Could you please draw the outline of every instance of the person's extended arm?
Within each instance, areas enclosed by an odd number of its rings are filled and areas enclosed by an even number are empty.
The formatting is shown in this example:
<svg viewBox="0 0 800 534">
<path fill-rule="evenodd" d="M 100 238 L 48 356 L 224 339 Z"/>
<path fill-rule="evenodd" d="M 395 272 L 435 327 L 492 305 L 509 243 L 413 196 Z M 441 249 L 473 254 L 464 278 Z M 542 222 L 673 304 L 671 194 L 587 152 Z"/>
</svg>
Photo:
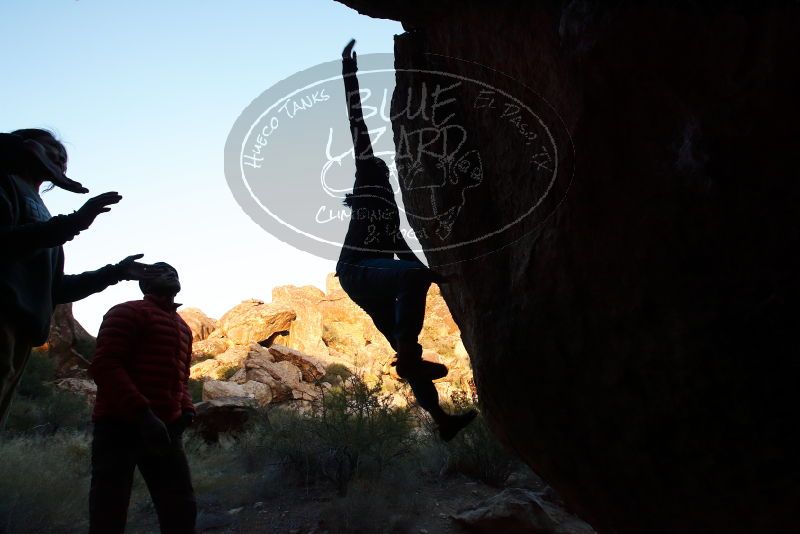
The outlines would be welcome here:
<svg viewBox="0 0 800 534">
<path fill-rule="evenodd" d="M 149 401 L 139 391 L 127 371 L 128 362 L 132 356 L 140 326 L 136 311 L 128 304 L 120 304 L 110 309 L 104 317 L 98 333 L 96 351 L 89 369 L 89 374 L 99 388 L 114 391 L 114 395 L 107 397 L 115 402 L 115 411 L 135 419 L 141 417 L 149 407 Z"/>
<path fill-rule="evenodd" d="M 75 302 L 83 299 L 93 294 L 101 292 L 111 285 L 116 284 L 122 280 L 118 265 L 112 265 L 110 264 L 96 270 L 74 275 L 69 275 L 63 274 L 59 277 L 54 285 L 53 297 L 56 304 Z"/>
<path fill-rule="evenodd" d="M 0 246 L 7 258 L 22 258 L 27 254 L 37 249 L 54 247 L 62 245 L 73 238 L 80 232 L 77 219 L 72 215 L 59 215 L 43 222 L 34 222 L 23 224 L 14 224 L 14 213 L 19 212 L 19 206 L 15 206 L 16 200 L 10 181 L 5 180 L 0 189 Z"/>
<path fill-rule="evenodd" d="M 72 239 L 79 233 L 89 227 L 100 213 L 110 211 L 109 205 L 119 202 L 121 196 L 114 192 L 106 193 L 88 200 L 79 210 L 68 215 L 57 215 L 46 221 L 14 224 L 13 213 L 20 208 L 14 206 L 16 201 L 8 183 L 4 183 L 0 190 L 0 247 L 8 259 L 23 259 L 37 249 L 57 247 Z"/>
<path fill-rule="evenodd" d="M 78 301 L 91 295 L 105 290 L 108 286 L 113 285 L 123 280 L 138 280 L 156 276 L 161 272 L 159 268 L 134 261 L 142 258 L 143 254 L 137 254 L 128 257 L 116 264 L 110 264 L 94 271 L 90 271 L 75 275 L 63 275 L 63 257 L 59 263 L 59 273 L 54 283 L 53 296 L 54 302 L 58 304 Z"/>
<path fill-rule="evenodd" d="M 342 52 L 342 72 L 345 90 L 351 134 L 352 135 L 356 161 L 373 157 L 373 151 L 367 127 L 363 115 L 361 104 L 360 91 L 357 76 L 357 55 L 352 49 L 356 40 L 351 40 Z"/>
</svg>

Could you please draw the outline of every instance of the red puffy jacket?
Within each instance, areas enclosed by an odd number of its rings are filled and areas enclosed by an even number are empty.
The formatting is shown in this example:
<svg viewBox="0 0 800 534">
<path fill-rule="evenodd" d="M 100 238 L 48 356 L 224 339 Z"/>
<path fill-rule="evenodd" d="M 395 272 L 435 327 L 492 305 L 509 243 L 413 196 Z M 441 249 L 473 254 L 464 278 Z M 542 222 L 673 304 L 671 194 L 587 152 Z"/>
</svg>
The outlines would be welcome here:
<svg viewBox="0 0 800 534">
<path fill-rule="evenodd" d="M 88 372 L 96 383 L 98 388 L 92 421 L 111 419 L 134 421 L 148 406 L 165 424 L 174 421 L 185 411 L 195 412 L 187 387 L 191 356 L 192 336 L 190 328 L 176 312 L 178 305 L 152 295 L 145 295 L 143 300 L 126 302 L 113 307 L 105 315 L 98 334 L 96 352 Z"/>
</svg>

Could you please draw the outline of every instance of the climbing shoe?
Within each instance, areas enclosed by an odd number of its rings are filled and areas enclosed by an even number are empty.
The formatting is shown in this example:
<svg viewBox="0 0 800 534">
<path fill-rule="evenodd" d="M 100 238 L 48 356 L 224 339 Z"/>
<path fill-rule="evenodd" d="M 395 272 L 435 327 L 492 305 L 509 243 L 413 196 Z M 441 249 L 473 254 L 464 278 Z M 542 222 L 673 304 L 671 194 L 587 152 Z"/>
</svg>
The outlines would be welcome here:
<svg viewBox="0 0 800 534">
<path fill-rule="evenodd" d="M 460 431 L 473 421 L 477 415 L 477 411 L 473 410 L 470 410 L 464 413 L 456 415 L 449 415 L 438 425 L 438 431 L 441 439 L 446 442 L 451 441 L 457 434 Z"/>
</svg>

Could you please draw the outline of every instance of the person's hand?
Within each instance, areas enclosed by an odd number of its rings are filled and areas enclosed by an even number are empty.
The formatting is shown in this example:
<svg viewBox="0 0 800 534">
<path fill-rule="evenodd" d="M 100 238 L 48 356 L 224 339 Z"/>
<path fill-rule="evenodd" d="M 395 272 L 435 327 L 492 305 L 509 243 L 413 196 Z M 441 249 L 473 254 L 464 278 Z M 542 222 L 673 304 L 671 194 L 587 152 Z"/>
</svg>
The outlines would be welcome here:
<svg viewBox="0 0 800 534">
<path fill-rule="evenodd" d="M 168 269 L 161 267 L 138 262 L 136 260 L 141 259 L 144 254 L 136 254 L 127 257 L 115 265 L 117 271 L 121 280 L 144 280 L 156 278 Z"/>
<path fill-rule="evenodd" d="M 123 198 L 116 192 L 107 192 L 90 199 L 76 212 L 79 222 L 79 226 L 81 230 L 87 229 L 98 215 L 110 211 L 110 206 L 119 202 Z"/>
<path fill-rule="evenodd" d="M 181 433 L 187 428 L 193 424 L 195 417 L 195 413 L 191 411 L 184 411 L 181 416 L 178 422 L 178 427 Z"/>
<path fill-rule="evenodd" d="M 139 424 L 139 429 L 145 448 L 149 452 L 158 454 L 164 451 L 171 443 L 171 439 L 166 425 L 148 408 L 143 414 Z"/>
<path fill-rule="evenodd" d="M 345 59 L 357 59 L 352 51 L 354 46 L 356 42 L 355 39 L 351 39 L 345 47 L 342 52 L 342 57 Z M 351 53 L 353 54 L 351 57 Z"/>
<path fill-rule="evenodd" d="M 187 410 L 183 412 L 179 418 L 168 426 L 168 428 L 172 441 L 177 442 L 181 441 L 183 434 L 188 427 L 192 425 L 195 418 L 195 413 Z"/>
<path fill-rule="evenodd" d="M 352 62 L 352 66 L 355 67 L 357 66 L 357 56 L 353 48 L 356 42 L 355 39 L 351 39 L 345 47 L 342 52 L 342 56 L 343 60 Z"/>
</svg>

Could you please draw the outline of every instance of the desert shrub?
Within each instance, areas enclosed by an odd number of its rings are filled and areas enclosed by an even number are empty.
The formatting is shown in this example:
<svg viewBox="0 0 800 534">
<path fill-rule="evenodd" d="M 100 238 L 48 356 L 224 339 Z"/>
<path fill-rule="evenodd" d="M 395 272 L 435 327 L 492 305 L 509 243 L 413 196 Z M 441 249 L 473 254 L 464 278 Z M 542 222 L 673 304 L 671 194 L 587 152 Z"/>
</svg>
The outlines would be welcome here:
<svg viewBox="0 0 800 534">
<path fill-rule="evenodd" d="M 12 403 L 6 424 L 5 431 L 9 433 L 30 433 L 51 434 L 60 430 L 85 430 L 90 426 L 91 410 L 84 397 L 76 394 L 59 390 L 53 387 L 49 395 L 36 398 L 17 396 Z"/>
<path fill-rule="evenodd" d="M 88 360 L 90 360 L 93 358 L 96 351 L 96 340 L 93 338 L 84 338 L 76 342 L 74 349 Z"/>
<path fill-rule="evenodd" d="M 194 364 L 211 359 L 215 357 L 213 354 L 203 353 L 192 357 L 192 362 L 190 363 Z"/>
<path fill-rule="evenodd" d="M 202 401 L 203 385 L 203 380 L 194 379 L 190 378 L 188 382 L 188 391 L 193 403 L 197 403 Z"/>
<path fill-rule="evenodd" d="M 73 532 L 87 529 L 89 483 L 90 479 L 90 439 L 86 433 L 63 432 L 50 436 L 27 436 L 0 440 L 0 532 Z"/>
<path fill-rule="evenodd" d="M 335 385 L 341 385 L 344 381 L 353 376 L 353 374 L 346 365 L 338 363 L 334 363 L 327 366 L 325 370 L 325 374 L 321 380 L 323 382 L 328 382 Z"/>
<path fill-rule="evenodd" d="M 270 445 L 272 432 L 271 413 L 277 413 L 278 408 L 258 408 L 252 412 L 243 431 L 236 436 L 241 465 L 247 473 L 260 472 L 268 466 L 278 463 L 273 459 Z"/>
<path fill-rule="evenodd" d="M 323 507 L 320 514 L 321 526 L 325 531 L 337 534 L 353 533 L 354 534 L 391 533 L 412 532 L 412 525 L 408 518 L 416 515 L 422 506 L 415 492 L 418 484 L 409 485 L 402 479 L 389 478 L 384 480 L 356 480 L 347 495 L 336 498 Z"/>
<path fill-rule="evenodd" d="M 76 394 L 60 390 L 51 383 L 55 376 L 55 363 L 48 357 L 47 352 L 34 350 L 26 367 L 10 409 L 5 429 L 9 433 L 31 432 L 42 433 L 52 433 L 62 429 L 83 430 L 89 426 L 91 411 L 85 398 Z"/>
<path fill-rule="evenodd" d="M 17 394 L 32 398 L 48 397 L 52 392 L 52 390 L 47 383 L 55 379 L 56 366 L 55 362 L 50 358 L 47 351 L 39 350 L 33 350 L 24 371 L 17 389 Z"/>
<path fill-rule="evenodd" d="M 435 432 L 435 427 L 428 417 L 423 416 L 421 425 L 430 438 L 428 442 L 428 449 L 425 453 L 428 462 L 434 470 L 441 472 L 459 473 L 481 481 L 489 485 L 498 486 L 502 485 L 514 469 L 519 466 L 520 461 L 508 451 L 504 447 L 494 435 L 483 417 L 479 415 L 475 420 L 448 443 L 441 442 Z M 458 413 L 477 408 L 477 400 L 473 394 L 457 390 L 451 396 L 448 411 Z"/>
<path fill-rule="evenodd" d="M 222 367 L 218 372 L 219 380 L 229 380 L 242 367 L 234 365 L 230 365 L 232 366 Z"/>
<path fill-rule="evenodd" d="M 280 458 L 284 458 L 302 474 L 308 483 L 320 478 L 332 482 L 336 487 L 340 495 L 345 495 L 350 481 L 357 478 L 379 477 L 387 468 L 412 451 L 414 446 L 413 422 L 409 410 L 391 407 L 389 397 L 381 393 L 382 383 L 368 386 L 359 376 L 352 376 L 340 385 L 323 392 L 320 401 L 314 404 L 306 415 L 278 412 L 271 419 L 270 437 L 274 453 Z"/>
</svg>

